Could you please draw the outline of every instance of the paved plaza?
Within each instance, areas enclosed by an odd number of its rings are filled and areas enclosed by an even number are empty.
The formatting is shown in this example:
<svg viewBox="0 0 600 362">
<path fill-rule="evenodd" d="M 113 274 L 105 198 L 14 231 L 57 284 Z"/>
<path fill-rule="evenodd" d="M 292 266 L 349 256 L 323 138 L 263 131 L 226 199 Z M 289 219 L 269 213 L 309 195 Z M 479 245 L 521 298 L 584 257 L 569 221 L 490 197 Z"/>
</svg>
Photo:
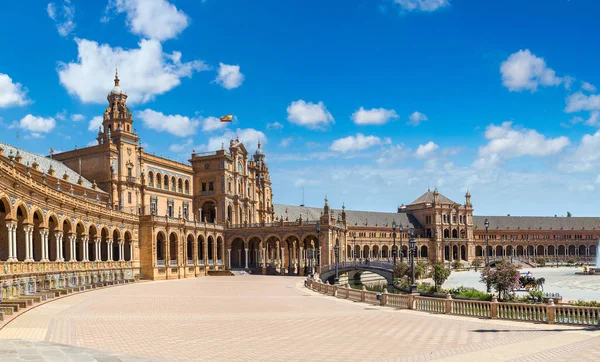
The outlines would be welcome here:
<svg viewBox="0 0 600 362">
<path fill-rule="evenodd" d="M 528 361 L 596 361 L 600 360 L 600 330 L 458 317 L 367 305 L 320 295 L 302 287 L 303 279 L 290 277 L 240 275 L 232 277 L 210 277 L 158 282 L 143 282 L 78 294 L 41 305 L 14 319 L 0 331 L 0 359 L 15 360 L 15 343 L 30 343 L 25 352 L 31 359 L 62 360 L 130 361 L 135 356 L 145 359 L 183 361 L 317 361 L 411 361 L 415 360 Z M 66 348 L 55 344 L 79 347 L 90 353 L 73 356 L 79 349 L 68 350 L 72 355 L 55 351 Z M 49 357 L 32 352 L 40 342 L 42 347 L 53 351 Z"/>
</svg>

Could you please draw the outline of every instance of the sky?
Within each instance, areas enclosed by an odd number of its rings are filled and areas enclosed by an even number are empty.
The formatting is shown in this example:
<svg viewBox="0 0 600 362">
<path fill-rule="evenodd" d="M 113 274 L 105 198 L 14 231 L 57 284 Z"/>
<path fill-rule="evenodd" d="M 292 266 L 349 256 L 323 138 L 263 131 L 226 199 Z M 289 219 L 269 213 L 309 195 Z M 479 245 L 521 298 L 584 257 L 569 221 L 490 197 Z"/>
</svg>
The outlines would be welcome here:
<svg viewBox="0 0 600 362">
<path fill-rule="evenodd" d="M 475 215 L 547 215 L 600 216 L 597 206 L 600 187 L 600 74 L 597 70 L 600 48 L 594 45 L 600 2 L 585 0 L 480 1 L 476 0 L 258 0 L 58 0 L 51 2 L 34 0 L 5 2 L 0 17 L 4 29 L 0 34 L 0 140 L 42 154 L 93 145 L 113 82 L 116 67 L 133 114 L 134 124 L 146 152 L 186 162 L 192 152 L 214 151 L 238 136 L 253 154 L 260 139 L 270 169 L 275 202 L 321 207 L 327 195 L 330 207 L 391 212 L 435 188 L 455 202 L 464 203 L 465 192 L 470 191 Z M 217 122 L 225 114 L 235 115 L 232 124 Z"/>
</svg>

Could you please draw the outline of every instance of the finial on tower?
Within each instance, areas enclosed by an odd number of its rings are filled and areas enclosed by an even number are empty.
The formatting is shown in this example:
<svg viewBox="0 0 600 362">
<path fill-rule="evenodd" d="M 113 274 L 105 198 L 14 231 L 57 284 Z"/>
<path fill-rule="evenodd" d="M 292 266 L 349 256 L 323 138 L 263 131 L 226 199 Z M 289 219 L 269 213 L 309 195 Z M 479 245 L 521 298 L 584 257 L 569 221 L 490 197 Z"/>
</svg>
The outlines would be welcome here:
<svg viewBox="0 0 600 362">
<path fill-rule="evenodd" d="M 115 79 L 114 77 L 115 86 L 119 86 L 120 78 L 119 80 L 118 74 L 118 70 L 119 69 L 115 68 Z"/>
</svg>

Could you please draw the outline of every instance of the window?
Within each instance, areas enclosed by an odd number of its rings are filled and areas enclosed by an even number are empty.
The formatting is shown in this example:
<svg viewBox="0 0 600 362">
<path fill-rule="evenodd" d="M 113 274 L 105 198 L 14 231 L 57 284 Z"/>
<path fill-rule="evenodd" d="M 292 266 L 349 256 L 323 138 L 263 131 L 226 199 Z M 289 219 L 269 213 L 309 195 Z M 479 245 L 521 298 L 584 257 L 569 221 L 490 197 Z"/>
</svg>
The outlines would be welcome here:
<svg viewBox="0 0 600 362">
<path fill-rule="evenodd" d="M 220 167 L 221 169 L 225 169 L 225 162 L 221 162 Z"/>
<path fill-rule="evenodd" d="M 206 183 L 202 183 L 202 192 L 205 192 L 206 190 L 207 183 L 206 185 Z"/>
<path fill-rule="evenodd" d="M 238 171 L 239 173 L 243 173 L 243 166 L 241 162 L 238 162 Z"/>
<path fill-rule="evenodd" d="M 154 176 L 152 172 L 149 172 L 148 177 L 148 183 L 149 187 L 154 187 Z"/>
<path fill-rule="evenodd" d="M 204 165 L 204 169 L 207 170 L 210 168 L 210 163 L 205 163 Z"/>
<path fill-rule="evenodd" d="M 127 172 L 128 170 L 128 177 L 132 177 L 132 168 L 128 168 Z"/>
<path fill-rule="evenodd" d="M 214 186 L 213 182 L 209 182 L 208 185 L 208 191 L 214 191 Z"/>
<path fill-rule="evenodd" d="M 128 203 L 131 204 L 132 202 L 132 193 L 130 192 L 128 192 Z"/>
</svg>

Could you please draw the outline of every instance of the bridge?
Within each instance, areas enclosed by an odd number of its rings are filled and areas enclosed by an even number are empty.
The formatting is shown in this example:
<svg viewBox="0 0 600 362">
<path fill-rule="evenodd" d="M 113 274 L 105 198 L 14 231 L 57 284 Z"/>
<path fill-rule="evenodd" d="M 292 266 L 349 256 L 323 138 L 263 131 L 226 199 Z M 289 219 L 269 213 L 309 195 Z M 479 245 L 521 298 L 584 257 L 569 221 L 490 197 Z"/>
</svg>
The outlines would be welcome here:
<svg viewBox="0 0 600 362">
<path fill-rule="evenodd" d="M 342 262 L 338 263 L 338 276 L 344 274 L 351 272 L 357 272 L 361 274 L 364 272 L 370 272 L 378 275 L 386 279 L 388 285 L 393 285 L 393 264 L 386 262 L 370 262 L 368 263 L 356 261 L 349 261 L 347 262 Z M 323 266 L 321 269 L 320 278 L 323 282 L 330 282 L 332 285 L 335 278 L 335 272 L 336 264 Z"/>
</svg>

